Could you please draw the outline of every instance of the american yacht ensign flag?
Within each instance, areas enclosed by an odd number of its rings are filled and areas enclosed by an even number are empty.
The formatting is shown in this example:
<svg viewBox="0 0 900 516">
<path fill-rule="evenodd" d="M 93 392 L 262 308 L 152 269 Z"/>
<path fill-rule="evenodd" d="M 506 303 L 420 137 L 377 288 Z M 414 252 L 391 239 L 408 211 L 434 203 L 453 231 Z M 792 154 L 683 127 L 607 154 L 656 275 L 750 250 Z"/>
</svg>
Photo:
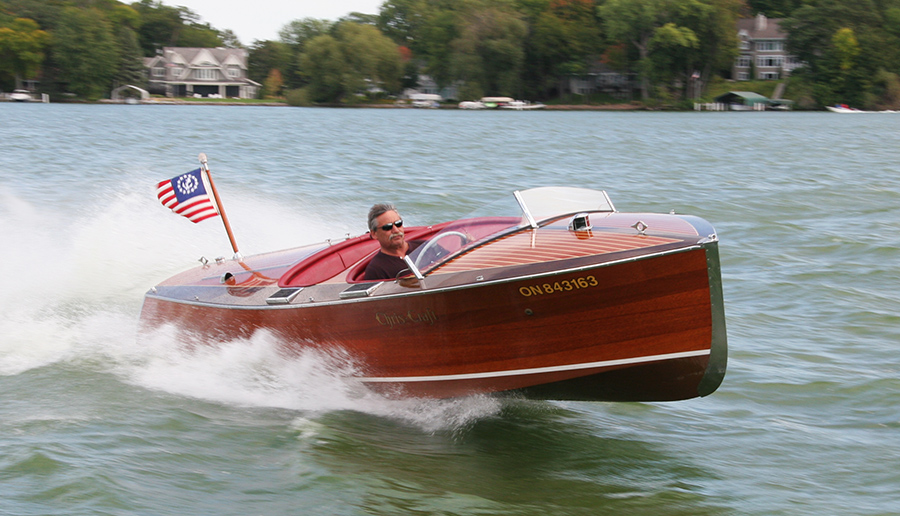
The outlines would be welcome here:
<svg viewBox="0 0 900 516">
<path fill-rule="evenodd" d="M 208 184 L 201 168 L 192 171 L 158 183 L 157 194 L 160 201 L 164 206 L 196 223 L 215 216 L 219 213 L 216 204 L 210 196 Z"/>
</svg>

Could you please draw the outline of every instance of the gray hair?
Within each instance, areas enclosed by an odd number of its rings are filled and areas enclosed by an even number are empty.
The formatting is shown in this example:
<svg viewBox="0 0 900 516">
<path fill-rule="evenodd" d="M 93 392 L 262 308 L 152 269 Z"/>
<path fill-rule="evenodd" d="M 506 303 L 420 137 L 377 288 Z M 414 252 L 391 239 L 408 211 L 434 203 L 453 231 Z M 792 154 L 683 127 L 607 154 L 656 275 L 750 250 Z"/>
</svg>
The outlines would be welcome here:
<svg viewBox="0 0 900 516">
<path fill-rule="evenodd" d="M 389 211 L 397 211 L 394 205 L 389 203 L 379 203 L 381 204 L 376 204 L 371 207 L 368 213 L 368 225 L 370 232 L 374 234 L 377 228 L 377 224 L 376 221 L 379 216 Z"/>
</svg>

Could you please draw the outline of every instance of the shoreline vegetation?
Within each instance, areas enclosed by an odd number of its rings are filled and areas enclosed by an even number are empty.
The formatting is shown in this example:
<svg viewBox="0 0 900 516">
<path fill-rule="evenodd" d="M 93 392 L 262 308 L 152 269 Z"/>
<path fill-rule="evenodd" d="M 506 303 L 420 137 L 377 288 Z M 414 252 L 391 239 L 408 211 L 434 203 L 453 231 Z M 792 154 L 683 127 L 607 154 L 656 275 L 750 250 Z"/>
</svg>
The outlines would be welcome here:
<svg viewBox="0 0 900 516">
<path fill-rule="evenodd" d="M 698 99 L 690 100 L 619 100 L 606 95 L 578 98 L 562 99 L 543 103 L 545 107 L 540 111 L 665 111 L 682 112 L 695 110 L 695 104 L 705 104 L 713 102 L 716 97 L 730 91 L 751 91 L 770 98 L 775 97 L 780 84 L 784 93 L 778 97 L 795 102 L 793 111 L 819 111 L 823 109 L 814 103 L 804 102 L 805 92 L 795 86 L 789 77 L 783 80 L 765 80 L 737 82 L 718 79 L 710 85 L 708 91 Z M 435 109 L 415 107 L 412 102 L 388 98 L 368 99 L 361 96 L 353 102 L 338 102 L 296 103 L 291 96 L 258 98 L 254 99 L 192 97 L 166 97 L 154 95 L 148 99 L 140 100 L 134 97 L 121 100 L 101 99 L 93 101 L 72 98 L 58 99 L 51 99 L 51 102 L 74 103 L 101 103 L 106 104 L 137 103 L 147 105 L 239 105 L 285 107 L 359 108 L 375 109 Z M 458 101 L 443 101 L 436 109 L 453 110 L 459 109 Z"/>
<path fill-rule="evenodd" d="M 353 104 L 345 104 L 325 103 L 306 106 L 293 106 L 286 102 L 273 99 L 258 100 L 251 102 L 239 100 L 217 99 L 208 100 L 184 98 L 169 98 L 165 99 L 153 99 L 137 102 L 141 105 L 208 105 L 290 107 L 316 107 L 353 109 L 354 108 L 380 109 L 453 110 L 460 109 L 456 103 L 441 104 L 438 108 L 421 108 L 415 107 L 410 104 L 364 102 Z M 616 104 L 565 104 L 547 105 L 541 110 L 550 111 L 574 111 L 578 110 L 593 111 L 605 110 L 610 111 L 649 110 L 658 110 L 646 106 L 640 103 L 620 103 Z M 127 102 L 104 99 L 97 102 L 103 104 L 123 104 Z"/>
<path fill-rule="evenodd" d="M 842 104 L 861 110 L 900 110 L 900 10 L 893 0 L 864 6 L 849 0 L 675 0 L 387 0 L 372 14 L 353 12 L 334 21 L 309 17 L 285 21 L 276 39 L 242 43 L 231 29 L 216 29 L 189 8 L 164 5 L 161 0 L 0 0 L 0 93 L 23 89 L 66 101 L 72 96 L 90 102 L 109 97 L 123 85 L 134 85 L 154 94 L 186 94 L 199 85 L 198 94 L 235 94 L 235 90 L 218 91 L 226 84 L 238 87 L 238 96 L 280 99 L 293 106 L 357 106 L 399 96 L 408 90 L 455 88 L 444 96 L 465 101 L 490 96 L 514 97 L 556 106 L 587 104 L 576 109 L 605 110 L 613 109 L 689 111 L 697 104 L 710 104 L 728 90 L 758 94 L 773 100 L 790 100 L 796 110 L 818 110 Z M 243 50 L 233 63 L 203 61 L 203 69 L 181 68 L 175 83 L 157 58 L 167 48 Z M 738 27 L 750 22 L 767 36 L 754 44 Z M 753 59 L 743 49 L 764 52 Z M 761 102 L 745 100 L 749 107 Z"/>
</svg>

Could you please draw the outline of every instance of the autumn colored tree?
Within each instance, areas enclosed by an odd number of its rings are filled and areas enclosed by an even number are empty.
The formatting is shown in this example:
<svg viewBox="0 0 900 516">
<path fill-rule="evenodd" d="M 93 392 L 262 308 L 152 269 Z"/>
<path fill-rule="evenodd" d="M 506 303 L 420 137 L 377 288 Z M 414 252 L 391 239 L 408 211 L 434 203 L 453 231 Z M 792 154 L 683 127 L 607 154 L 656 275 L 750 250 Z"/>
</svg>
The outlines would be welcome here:
<svg viewBox="0 0 900 516">
<path fill-rule="evenodd" d="M 277 69 L 281 72 L 284 85 L 289 88 L 299 88 L 302 84 L 293 82 L 290 71 L 297 68 L 296 61 L 298 57 L 287 44 L 279 41 L 267 41 L 255 41 L 249 49 L 248 64 L 248 75 L 250 79 L 260 83 L 265 81 L 273 69 Z"/>
<path fill-rule="evenodd" d="M 281 72 L 277 68 L 273 68 L 266 79 L 263 84 L 264 89 L 263 93 L 264 97 L 277 97 L 281 95 L 284 82 Z"/>
</svg>

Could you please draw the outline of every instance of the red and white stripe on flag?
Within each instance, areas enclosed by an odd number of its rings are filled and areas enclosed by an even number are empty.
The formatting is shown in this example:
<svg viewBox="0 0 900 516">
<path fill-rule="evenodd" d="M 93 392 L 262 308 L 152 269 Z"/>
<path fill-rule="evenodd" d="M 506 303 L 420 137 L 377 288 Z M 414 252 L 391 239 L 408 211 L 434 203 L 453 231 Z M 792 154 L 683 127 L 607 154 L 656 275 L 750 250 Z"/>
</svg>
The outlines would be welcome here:
<svg viewBox="0 0 900 516">
<path fill-rule="evenodd" d="M 218 215 L 218 209 L 213 199 L 208 193 L 210 189 L 205 175 L 200 168 L 192 171 L 158 183 L 157 194 L 160 201 L 164 206 L 196 223 Z"/>
</svg>

